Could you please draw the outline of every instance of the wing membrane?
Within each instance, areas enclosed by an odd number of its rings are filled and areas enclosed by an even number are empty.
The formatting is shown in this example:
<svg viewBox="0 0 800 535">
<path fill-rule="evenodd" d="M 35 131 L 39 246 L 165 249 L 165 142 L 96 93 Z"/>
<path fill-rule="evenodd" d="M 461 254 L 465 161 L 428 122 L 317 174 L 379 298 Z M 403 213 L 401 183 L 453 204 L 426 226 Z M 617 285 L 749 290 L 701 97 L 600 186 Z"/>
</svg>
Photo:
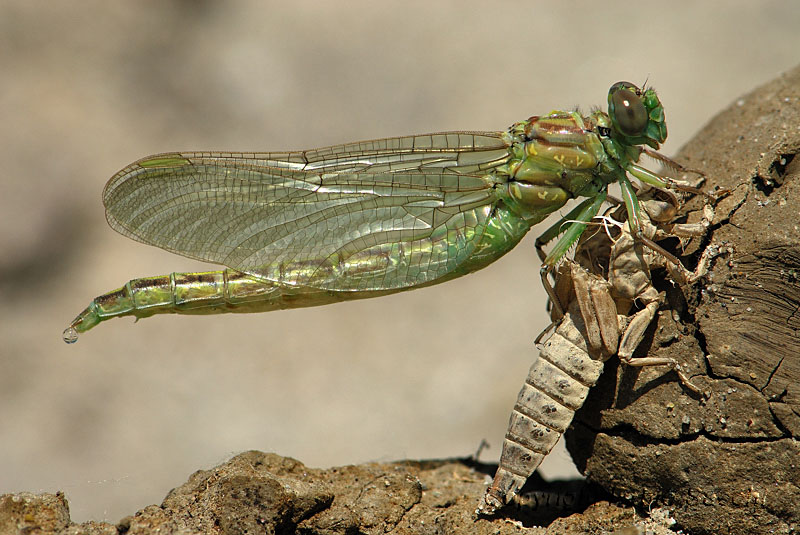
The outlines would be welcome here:
<svg viewBox="0 0 800 535">
<path fill-rule="evenodd" d="M 395 289 L 424 284 L 447 275 L 471 253 L 480 238 L 495 201 L 491 182 L 485 178 L 488 170 L 508 161 L 507 144 L 499 133 L 458 132 L 384 139 L 300 152 L 270 153 L 174 153 L 152 156 L 128 166 L 111 179 L 103 192 L 109 225 L 126 236 L 189 257 L 221 264 L 267 280 L 332 290 L 368 290 Z"/>
</svg>

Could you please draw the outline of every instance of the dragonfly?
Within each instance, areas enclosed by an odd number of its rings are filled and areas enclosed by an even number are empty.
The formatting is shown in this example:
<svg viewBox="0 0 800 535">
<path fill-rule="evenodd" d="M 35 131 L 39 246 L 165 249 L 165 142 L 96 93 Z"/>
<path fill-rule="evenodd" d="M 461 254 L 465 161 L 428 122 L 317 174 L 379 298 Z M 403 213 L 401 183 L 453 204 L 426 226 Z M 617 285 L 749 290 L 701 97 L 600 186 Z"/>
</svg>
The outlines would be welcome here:
<svg viewBox="0 0 800 535">
<path fill-rule="evenodd" d="M 130 164 L 113 176 L 104 188 L 103 199 L 109 226 L 129 238 L 191 258 L 226 266 L 216 271 L 171 274 L 130 280 L 122 287 L 96 297 L 64 330 L 63 339 L 69 343 L 104 320 L 129 315 L 139 319 L 162 313 L 197 314 L 264 311 L 313 306 L 396 293 L 448 281 L 486 267 L 512 249 L 531 228 L 575 198 L 581 201 L 535 240 L 542 261 L 541 276 L 554 308 L 560 304 L 548 281 L 548 276 L 567 254 L 606 201 L 609 186 L 618 183 L 634 234 L 639 235 L 640 208 L 630 176 L 655 187 L 668 187 L 675 182 L 638 164 L 643 154 L 678 168 L 678 164 L 656 152 L 667 137 L 664 109 L 654 89 L 618 81 L 609 90 L 607 111 L 596 110 L 585 116 L 576 111 L 556 111 L 517 122 L 504 132 L 459 131 L 388 138 L 296 152 L 173 152 L 149 156 Z M 555 239 L 547 255 L 543 248 Z"/>
</svg>

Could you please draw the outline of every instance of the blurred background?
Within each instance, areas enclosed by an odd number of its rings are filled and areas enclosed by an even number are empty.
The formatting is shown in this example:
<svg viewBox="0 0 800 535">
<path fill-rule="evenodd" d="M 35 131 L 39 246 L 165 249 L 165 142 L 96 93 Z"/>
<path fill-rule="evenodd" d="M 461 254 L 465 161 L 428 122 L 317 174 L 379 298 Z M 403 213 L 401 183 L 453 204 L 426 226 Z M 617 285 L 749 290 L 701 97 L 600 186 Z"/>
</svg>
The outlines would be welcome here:
<svg viewBox="0 0 800 535">
<path fill-rule="evenodd" d="M 0 492 L 65 490 L 75 520 L 116 520 L 162 498 L 193 471 L 210 467 L 245 449 L 273 451 L 318 467 L 377 460 L 424 459 L 471 455 L 485 437 L 492 446 L 481 459 L 497 459 L 511 406 L 536 352 L 532 340 L 547 324 L 532 234 L 516 250 L 486 270 L 441 286 L 374 300 L 249 316 L 153 317 L 134 325 L 130 318 L 104 323 L 69 347 L 60 339 L 63 328 L 96 296 L 134 278 L 209 267 L 123 238 L 106 226 L 100 195 L 107 178 L 130 162 L 151 153 L 185 149 L 274 150 L 311 148 L 361 139 L 448 130 L 502 130 L 515 121 L 556 109 L 604 107 L 608 87 L 617 80 L 648 81 L 660 92 L 671 134 L 663 152 L 673 154 L 717 112 L 738 96 L 800 62 L 800 3 L 766 1 L 593 3 L 448 1 L 344 2 L 180 1 L 59 3 L 27 0 L 6 0 L 0 6 L 0 266 Z M 541 468 L 548 479 L 578 475 L 561 448 Z"/>
</svg>

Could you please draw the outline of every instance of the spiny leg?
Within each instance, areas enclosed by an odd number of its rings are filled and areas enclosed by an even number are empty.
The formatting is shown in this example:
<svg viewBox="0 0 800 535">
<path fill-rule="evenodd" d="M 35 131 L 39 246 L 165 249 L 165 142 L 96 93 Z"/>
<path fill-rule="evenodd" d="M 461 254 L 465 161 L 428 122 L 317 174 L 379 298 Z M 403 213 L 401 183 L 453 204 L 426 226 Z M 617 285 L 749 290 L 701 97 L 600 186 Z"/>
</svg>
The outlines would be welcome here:
<svg viewBox="0 0 800 535">
<path fill-rule="evenodd" d="M 541 251 L 541 247 L 557 235 L 564 224 L 568 225 L 567 229 L 559 239 L 551 251 L 544 259 L 540 274 L 545 289 L 548 294 L 557 318 L 563 317 L 564 309 L 548 279 L 549 275 L 558 263 L 580 237 L 586 228 L 588 222 L 596 216 L 607 195 L 607 191 L 602 191 L 597 195 L 582 202 L 554 225 L 549 228 L 536 242 L 537 250 Z"/>
<path fill-rule="evenodd" d="M 659 153 L 648 149 L 643 149 L 643 153 L 671 168 L 682 173 L 692 173 L 701 177 L 698 184 L 692 184 L 653 172 L 635 163 L 631 163 L 626 167 L 626 171 L 644 183 L 660 188 L 670 188 L 675 190 L 709 197 L 710 196 L 697 187 L 704 179 L 705 175 L 700 171 L 683 167 L 682 165 Z"/>
<path fill-rule="evenodd" d="M 686 167 L 674 160 L 656 151 L 646 147 L 642 147 L 642 152 L 651 158 L 661 163 L 667 167 L 679 173 L 689 173 L 697 175 L 701 179 L 694 186 L 686 184 L 681 181 L 673 181 L 677 189 L 686 188 L 682 190 L 703 195 L 705 194 L 697 188 L 705 178 L 705 173 L 699 170 Z M 668 177 L 660 176 L 665 180 L 673 180 Z"/>
<path fill-rule="evenodd" d="M 579 219 L 581 213 L 589 206 L 593 204 L 595 198 L 587 198 L 577 205 L 564 216 L 557 221 L 536 238 L 535 247 L 540 260 L 544 263 L 548 256 L 544 251 L 543 247 L 562 234 L 565 226 Z"/>
</svg>

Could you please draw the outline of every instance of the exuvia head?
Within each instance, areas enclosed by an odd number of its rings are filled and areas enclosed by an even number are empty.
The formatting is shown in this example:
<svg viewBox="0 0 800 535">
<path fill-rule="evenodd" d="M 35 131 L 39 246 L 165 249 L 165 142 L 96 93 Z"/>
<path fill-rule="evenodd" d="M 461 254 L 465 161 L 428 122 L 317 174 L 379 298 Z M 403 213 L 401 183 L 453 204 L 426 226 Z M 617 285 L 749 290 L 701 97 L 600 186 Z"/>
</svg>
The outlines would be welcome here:
<svg viewBox="0 0 800 535">
<path fill-rule="evenodd" d="M 667 137 L 667 131 L 663 107 L 654 89 L 650 88 L 640 89 L 631 82 L 616 82 L 609 90 L 608 101 L 608 114 L 612 124 L 612 136 L 618 137 L 623 142 L 628 145 L 637 145 L 646 144 L 656 150 Z"/>
</svg>

